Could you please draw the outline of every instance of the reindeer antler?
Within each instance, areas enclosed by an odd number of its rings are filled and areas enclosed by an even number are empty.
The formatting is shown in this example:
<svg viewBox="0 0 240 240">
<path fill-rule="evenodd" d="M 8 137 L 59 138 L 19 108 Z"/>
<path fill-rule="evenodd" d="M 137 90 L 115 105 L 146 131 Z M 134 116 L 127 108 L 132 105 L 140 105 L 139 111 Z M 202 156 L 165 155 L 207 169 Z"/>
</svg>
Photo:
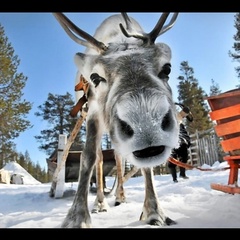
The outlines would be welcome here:
<svg viewBox="0 0 240 240">
<path fill-rule="evenodd" d="M 81 45 L 88 47 L 93 47 L 97 49 L 97 50 L 101 52 L 105 52 L 107 49 L 107 45 L 106 47 L 104 43 L 98 41 L 93 37 L 84 31 L 79 28 L 63 14 L 61 13 L 53 13 L 53 14 L 56 18 L 67 34 L 76 42 Z M 74 32 L 85 40 L 83 40 L 77 37 L 73 32 Z"/>
<path fill-rule="evenodd" d="M 174 24 L 178 15 L 178 13 L 174 13 L 169 23 L 165 27 L 164 25 L 170 13 L 163 13 L 159 19 L 156 25 L 150 33 L 145 33 L 133 32 L 136 30 L 132 28 L 132 24 L 130 19 L 126 13 L 121 13 L 125 21 L 126 25 L 126 29 L 124 28 L 122 24 L 120 24 L 120 26 L 121 30 L 126 37 L 132 37 L 136 38 L 141 39 L 143 40 L 145 44 L 152 44 L 155 42 L 156 38 L 170 29 Z"/>
</svg>

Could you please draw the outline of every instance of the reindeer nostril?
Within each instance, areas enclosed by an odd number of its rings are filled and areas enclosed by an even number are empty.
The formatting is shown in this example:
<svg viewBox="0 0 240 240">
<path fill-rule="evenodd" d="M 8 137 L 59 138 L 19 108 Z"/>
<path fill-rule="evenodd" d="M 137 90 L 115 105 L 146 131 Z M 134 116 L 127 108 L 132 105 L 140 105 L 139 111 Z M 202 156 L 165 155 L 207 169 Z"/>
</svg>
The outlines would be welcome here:
<svg viewBox="0 0 240 240">
<path fill-rule="evenodd" d="M 121 131 L 123 134 L 129 137 L 132 137 L 134 133 L 134 132 L 130 125 L 128 125 L 124 120 L 123 122 L 120 118 L 119 120 Z"/>
<path fill-rule="evenodd" d="M 162 146 L 152 147 L 146 148 L 141 150 L 135 151 L 133 153 L 135 157 L 142 158 L 146 158 L 155 156 L 160 154 L 165 150 L 165 146 L 161 145 Z"/>
<path fill-rule="evenodd" d="M 171 121 L 170 112 L 169 112 L 164 116 L 161 126 L 163 130 L 167 130 L 170 126 L 171 125 Z"/>
</svg>

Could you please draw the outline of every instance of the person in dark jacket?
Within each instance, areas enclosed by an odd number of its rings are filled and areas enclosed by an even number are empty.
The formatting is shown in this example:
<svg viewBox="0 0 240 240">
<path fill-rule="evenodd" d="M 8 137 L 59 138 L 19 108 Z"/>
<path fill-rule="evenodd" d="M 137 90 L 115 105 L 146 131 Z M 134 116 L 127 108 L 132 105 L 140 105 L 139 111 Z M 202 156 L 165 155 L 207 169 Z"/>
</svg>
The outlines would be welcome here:
<svg viewBox="0 0 240 240">
<path fill-rule="evenodd" d="M 183 109 L 179 112 L 178 117 L 179 122 L 180 126 L 179 138 L 179 147 L 172 150 L 171 156 L 176 159 L 184 163 L 187 163 L 188 159 L 188 148 L 191 146 L 190 137 L 182 121 L 184 117 L 188 117 L 187 119 L 190 121 L 192 121 L 192 117 L 187 116 L 191 113 L 190 112 L 189 108 L 185 107 L 183 107 Z M 177 177 L 176 165 L 175 164 L 168 161 L 168 166 L 174 182 L 178 182 Z M 179 172 L 179 177 L 184 179 L 188 179 L 187 175 L 186 177 L 185 168 L 183 167 L 179 167 L 180 173 Z"/>
</svg>

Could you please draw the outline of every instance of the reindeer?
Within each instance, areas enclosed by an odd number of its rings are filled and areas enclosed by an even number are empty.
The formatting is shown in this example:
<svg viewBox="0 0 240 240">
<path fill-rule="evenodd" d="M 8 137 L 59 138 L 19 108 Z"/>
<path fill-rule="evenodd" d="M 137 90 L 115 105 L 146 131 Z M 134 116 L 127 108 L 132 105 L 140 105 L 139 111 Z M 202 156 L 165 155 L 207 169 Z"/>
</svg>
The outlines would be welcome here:
<svg viewBox="0 0 240 240">
<path fill-rule="evenodd" d="M 169 75 L 171 71 L 171 49 L 166 43 L 155 43 L 156 39 L 171 28 L 174 24 L 178 13 L 173 14 L 169 24 L 164 25 L 170 13 L 162 13 L 156 25 L 150 33 L 145 33 L 138 22 L 125 13 L 113 15 L 104 20 L 93 36 L 80 29 L 62 13 L 54 13 L 54 15 L 69 36 L 79 44 L 86 47 L 85 53 L 75 53 L 75 63 L 78 69 L 78 74 L 90 83 L 87 93 L 88 109 L 86 121 L 86 142 L 81 155 L 78 188 L 73 203 L 60 227 L 67 228 L 92 228 L 90 213 L 88 207 L 88 193 L 91 175 L 95 165 L 97 174 L 102 176 L 102 168 L 103 160 L 101 148 L 101 137 L 104 132 L 109 133 L 114 149 L 116 160 L 116 165 L 120 166 L 122 160 L 126 159 L 141 170 L 145 180 L 145 198 L 140 219 L 151 225 L 161 226 L 175 224 L 176 222 L 165 215 L 160 205 L 154 184 L 153 167 L 161 164 L 167 161 L 172 149 L 178 146 L 178 139 L 179 129 L 177 121 L 177 114 L 172 95 L 172 91 L 168 83 Z M 102 185 L 97 191 L 95 206 L 99 211 L 105 211 L 109 208 L 103 192 Z M 124 201 L 124 189 L 118 201 Z"/>
</svg>

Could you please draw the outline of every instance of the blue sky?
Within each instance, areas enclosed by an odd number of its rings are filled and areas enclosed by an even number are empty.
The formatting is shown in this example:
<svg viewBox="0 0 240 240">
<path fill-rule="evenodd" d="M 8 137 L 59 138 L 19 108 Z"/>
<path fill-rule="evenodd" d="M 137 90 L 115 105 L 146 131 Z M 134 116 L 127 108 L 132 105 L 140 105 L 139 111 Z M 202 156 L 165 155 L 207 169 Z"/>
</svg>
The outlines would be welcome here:
<svg viewBox="0 0 240 240">
<path fill-rule="evenodd" d="M 19 71 L 29 78 L 23 91 L 25 99 L 33 104 L 32 111 L 27 115 L 33 127 L 21 134 L 15 141 L 17 147 L 17 151 L 24 153 L 27 149 L 33 162 L 38 163 L 47 170 L 46 160 L 49 156 L 38 149 L 39 145 L 34 136 L 39 135 L 40 131 L 48 127 L 46 122 L 42 121 L 40 117 L 36 117 L 34 113 L 39 110 L 36 108 L 47 100 L 48 93 L 59 94 L 64 94 L 68 92 L 74 96 L 74 88 L 76 69 L 73 60 L 75 53 L 84 51 L 84 47 L 79 45 L 70 39 L 50 12 L 18 13 L 0 13 L 0 24 L 4 27 L 5 33 L 13 47 L 20 60 Z M 228 51 L 233 49 L 233 35 L 237 33 L 234 24 L 234 12 L 202 12 L 187 12 L 181 13 L 181 11 L 173 28 L 158 38 L 157 41 L 166 43 L 172 48 L 172 69 L 169 82 L 172 88 L 175 101 L 177 101 L 178 94 L 177 89 L 178 82 L 177 77 L 181 75 L 180 68 L 181 61 L 188 61 L 190 67 L 194 68 L 194 77 L 199 80 L 199 84 L 208 94 L 210 90 L 211 79 L 218 83 L 222 92 L 235 88 L 240 82 L 234 68 L 238 65 L 228 56 Z M 65 13 L 73 22 L 88 33 L 93 34 L 98 25 L 107 17 L 113 14 L 109 12 L 105 13 L 101 12 L 87 13 Z M 142 26 L 145 32 L 150 32 L 158 20 L 160 13 L 139 13 L 135 12 L 128 15 L 136 18 Z"/>
</svg>

